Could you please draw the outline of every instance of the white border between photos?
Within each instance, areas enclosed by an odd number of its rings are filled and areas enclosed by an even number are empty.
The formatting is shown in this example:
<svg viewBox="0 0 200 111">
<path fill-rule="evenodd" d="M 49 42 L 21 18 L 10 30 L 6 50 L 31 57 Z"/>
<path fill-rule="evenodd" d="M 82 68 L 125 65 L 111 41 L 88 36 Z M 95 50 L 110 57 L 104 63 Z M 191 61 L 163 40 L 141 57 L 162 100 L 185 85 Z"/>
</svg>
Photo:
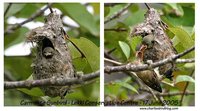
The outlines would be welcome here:
<svg viewBox="0 0 200 111">
<path fill-rule="evenodd" d="M 143 2 L 152 3 L 164 3 L 168 2 L 175 3 L 179 2 L 184 3 L 191 3 L 189 2 L 195 3 L 195 27 L 196 36 L 195 45 L 196 46 L 195 53 L 195 60 L 195 65 L 197 68 L 195 71 L 195 79 L 196 77 L 195 86 L 195 107 L 178 107 L 178 110 L 175 111 L 187 111 L 191 110 L 196 111 L 200 109 L 200 105 L 197 104 L 200 102 L 200 96 L 198 95 L 200 92 L 200 87 L 196 87 L 200 85 L 200 74 L 200 67 L 198 70 L 199 65 L 200 55 L 200 38 L 197 36 L 200 35 L 200 20 L 200 14 L 196 12 L 200 12 L 200 0 L 29 0 L 25 1 L 21 0 L 0 0 L 0 22 L 1 20 L 0 31 L 1 35 L 0 40 L 0 45 L 1 43 L 0 50 L 0 55 L 1 53 L 0 59 L 1 63 L 0 64 L 0 69 L 2 72 L 0 77 L 0 81 L 2 81 L 2 85 L 0 85 L 0 94 L 1 102 L 0 100 L 1 110 L 10 111 L 20 111 L 24 110 L 28 111 L 43 110 L 54 111 L 58 110 L 79 111 L 107 111 L 122 111 L 120 110 L 127 111 L 142 111 L 137 107 L 132 106 L 130 107 L 105 107 L 102 105 L 98 107 L 22 107 L 4 107 L 4 92 L 3 83 L 4 79 L 3 75 L 4 67 L 3 50 L 4 52 L 3 46 L 4 42 L 3 23 L 4 25 L 3 18 L 3 6 L 4 2 L 30 2 L 34 3 L 41 2 L 47 3 L 45 2 L 60 2 L 58 3 L 67 2 L 100 2 L 101 9 L 100 10 L 100 42 L 101 40 L 100 45 L 101 45 L 100 50 L 100 69 L 101 73 L 100 74 L 100 101 L 104 101 L 104 65 L 104 32 L 104 3 L 116 3 L 114 2 L 121 3 L 145 3 Z"/>
</svg>

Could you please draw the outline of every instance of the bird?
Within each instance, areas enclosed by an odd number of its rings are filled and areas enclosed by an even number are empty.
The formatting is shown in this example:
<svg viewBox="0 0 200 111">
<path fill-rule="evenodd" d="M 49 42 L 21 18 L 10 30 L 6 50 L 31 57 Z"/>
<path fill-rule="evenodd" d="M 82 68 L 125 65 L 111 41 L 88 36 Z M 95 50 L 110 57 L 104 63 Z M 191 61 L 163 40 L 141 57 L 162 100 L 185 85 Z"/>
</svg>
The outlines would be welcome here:
<svg viewBox="0 0 200 111">
<path fill-rule="evenodd" d="M 53 57 L 54 53 L 55 50 L 51 47 L 47 47 L 43 49 L 43 53 L 42 51 L 44 57 L 48 59 L 49 57 L 49 59 Z"/>
<path fill-rule="evenodd" d="M 167 58 L 169 58 L 177 54 L 177 52 L 173 45 L 172 41 L 170 39 L 165 32 L 165 31 L 167 27 L 162 25 L 166 25 L 162 20 L 161 22 L 160 16 L 156 9 L 152 8 L 151 8 L 146 12 L 144 22 L 141 23 L 133 27 L 133 28 L 130 34 L 131 37 L 139 36 L 142 37 L 142 41 L 141 45 L 142 47 L 142 44 L 147 45 L 147 49 L 144 51 L 143 56 L 144 54 L 143 58 L 144 62 L 147 62 L 148 60 L 152 60 L 152 62 L 157 62 Z M 173 72 L 176 66 L 175 67 L 175 63 L 171 62 L 173 63 L 168 63 L 162 66 L 159 66 L 159 74 L 171 80 L 172 80 L 173 76 Z"/>
<path fill-rule="evenodd" d="M 165 47 L 165 44 L 162 45 L 162 44 L 155 40 L 155 36 L 151 34 L 148 35 L 144 36 L 142 40 L 141 44 L 139 44 L 137 50 L 139 47 L 139 49 L 143 47 L 144 47 L 145 44 L 147 48 L 143 51 L 143 57 L 144 63 L 148 63 L 149 59 L 150 60 L 154 62 L 156 62 L 160 60 L 164 59 L 173 55 L 177 52 L 173 49 L 171 51 L 167 49 L 165 50 L 162 48 Z M 170 80 L 172 80 L 173 76 L 173 71 L 175 68 L 175 67 L 174 63 L 168 63 L 164 65 L 159 67 L 158 69 L 160 73 L 160 75 L 162 75 Z M 175 52 L 172 52 L 173 51 Z"/>
<path fill-rule="evenodd" d="M 136 74 L 146 85 L 155 90 L 161 93 L 162 91 L 161 85 L 160 84 L 159 79 L 155 71 L 152 69 L 153 70 L 148 70 L 140 71 L 136 72 Z M 147 45 L 143 45 L 138 51 L 137 49 L 136 56 L 136 60 L 132 63 L 136 65 L 141 65 L 143 61 L 143 52 L 147 49 Z"/>
</svg>

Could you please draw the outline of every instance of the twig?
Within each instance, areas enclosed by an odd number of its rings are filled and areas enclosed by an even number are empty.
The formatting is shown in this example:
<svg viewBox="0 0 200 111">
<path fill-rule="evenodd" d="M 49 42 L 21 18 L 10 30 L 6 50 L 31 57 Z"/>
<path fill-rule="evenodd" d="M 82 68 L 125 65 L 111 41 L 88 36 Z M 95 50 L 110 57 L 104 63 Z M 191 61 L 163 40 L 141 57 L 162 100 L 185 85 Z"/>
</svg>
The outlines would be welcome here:
<svg viewBox="0 0 200 111">
<path fill-rule="evenodd" d="M 107 7 L 112 7 L 116 5 L 123 4 L 121 3 L 105 3 L 104 6 Z"/>
<path fill-rule="evenodd" d="M 49 8 L 49 6 L 53 5 L 51 4 L 47 5 L 45 8 L 41 9 L 40 9 L 29 18 L 26 20 L 20 23 L 18 23 L 9 27 L 4 33 L 4 35 L 8 34 L 21 27 L 23 26 L 21 25 L 23 25 L 34 20 L 34 19 L 38 17 L 42 14 L 45 13 L 43 12 Z"/>
<path fill-rule="evenodd" d="M 13 3 L 9 3 L 9 4 L 6 9 L 4 13 L 4 17 L 5 17 L 10 8 L 12 4 Z"/>
<path fill-rule="evenodd" d="M 100 76 L 100 71 L 96 71 L 98 72 L 95 72 L 88 74 L 85 75 L 80 77 L 80 78 L 71 79 L 65 78 L 52 78 L 48 79 L 34 80 L 17 81 L 13 82 L 4 82 L 4 88 L 6 89 L 21 88 L 29 88 L 41 86 L 61 86 L 70 85 L 81 84 L 86 81 L 89 81 L 96 78 Z"/>
<path fill-rule="evenodd" d="M 121 63 L 107 58 L 104 58 L 104 61 L 107 62 L 111 63 L 118 66 L 123 64 Z M 161 83 L 168 85 L 172 87 L 174 87 L 174 84 L 169 83 L 163 80 L 162 79 Z M 128 71 L 128 73 L 132 76 L 137 77 L 139 79 L 134 72 Z M 137 79 L 136 78 L 136 80 L 137 80 Z"/>
<path fill-rule="evenodd" d="M 146 3 L 145 4 L 148 9 L 149 11 L 151 7 Z"/>
<path fill-rule="evenodd" d="M 186 82 L 186 84 L 183 91 L 180 101 L 181 107 L 182 105 L 182 104 L 186 90 L 189 84 L 189 82 Z M 193 69 L 190 75 L 191 77 L 193 75 L 194 71 L 194 69 Z"/>
<path fill-rule="evenodd" d="M 176 92 L 164 93 L 160 93 L 156 92 L 155 95 L 160 96 L 178 96 L 183 94 L 184 92 Z M 195 93 L 196 92 L 186 91 L 185 91 L 185 95 L 194 95 Z M 140 89 L 140 91 L 143 91 L 151 93 L 150 92 L 150 91 L 146 89 Z"/>
<path fill-rule="evenodd" d="M 169 93 L 159 93 L 161 94 L 157 93 L 156 95 L 165 96 L 174 96 L 183 95 L 183 94 L 184 93 L 184 95 L 193 95 L 196 93 L 194 92 L 185 91 L 185 93 L 184 92 L 177 92 Z"/>
<path fill-rule="evenodd" d="M 118 28 L 114 29 L 104 29 L 104 31 L 110 31 L 123 32 L 127 32 L 128 30 L 124 28 Z"/>
<path fill-rule="evenodd" d="M 163 96 L 159 95 L 156 96 L 159 96 L 159 100 L 161 104 L 162 102 L 162 105 L 166 107 L 167 106 L 169 106 L 165 103 L 167 102 L 164 102 L 164 100 Z"/>
<path fill-rule="evenodd" d="M 195 62 L 195 59 L 193 58 L 189 59 L 177 59 L 176 61 L 177 65 L 179 63 L 191 63 Z"/>
<path fill-rule="evenodd" d="M 107 18 L 104 22 L 105 25 L 107 23 L 114 19 L 119 18 L 117 17 L 121 16 L 121 14 L 127 10 L 132 4 L 130 3 L 128 4 L 116 13 L 113 15 Z"/>
<path fill-rule="evenodd" d="M 49 3 L 47 4 L 49 8 L 51 13 L 53 13 L 53 9 L 51 8 L 51 4 Z"/>
<path fill-rule="evenodd" d="M 158 99 L 155 94 L 153 90 L 149 87 L 148 86 L 149 91 L 152 95 L 157 102 L 158 100 Z"/>
<path fill-rule="evenodd" d="M 193 47 L 183 52 L 169 58 L 164 59 L 154 63 L 150 64 L 145 64 L 139 65 L 129 64 L 118 66 L 106 66 L 104 69 L 104 71 L 108 73 L 122 71 L 132 71 L 136 72 L 139 71 L 152 69 L 159 66 L 166 65 L 164 64 L 172 62 L 181 57 L 194 50 L 195 48 L 195 46 L 193 46 Z"/>
</svg>

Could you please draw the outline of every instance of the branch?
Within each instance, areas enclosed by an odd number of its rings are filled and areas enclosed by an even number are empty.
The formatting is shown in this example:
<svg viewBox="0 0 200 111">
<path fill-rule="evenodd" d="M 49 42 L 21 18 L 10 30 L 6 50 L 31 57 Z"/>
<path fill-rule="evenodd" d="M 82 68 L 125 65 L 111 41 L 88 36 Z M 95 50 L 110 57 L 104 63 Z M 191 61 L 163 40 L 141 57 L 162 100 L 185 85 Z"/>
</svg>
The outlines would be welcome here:
<svg viewBox="0 0 200 111">
<path fill-rule="evenodd" d="M 129 31 L 125 28 L 117 28 L 113 29 L 104 29 L 104 31 L 111 31 L 121 32 L 125 32 Z"/>
<path fill-rule="evenodd" d="M 121 3 L 105 3 L 104 6 L 107 7 L 112 7 L 116 5 L 123 4 Z"/>
<path fill-rule="evenodd" d="M 195 93 L 196 92 L 192 92 L 186 91 L 188 92 L 183 93 L 185 92 L 180 92 L 166 93 L 159 93 L 161 94 L 157 93 L 156 95 L 165 96 L 176 96 L 184 94 L 185 95 L 194 95 Z"/>
<path fill-rule="evenodd" d="M 151 64 L 145 64 L 139 65 L 129 64 L 118 66 L 106 66 L 104 69 L 105 72 L 109 73 L 113 72 L 126 71 L 132 71 L 136 72 L 138 71 L 147 70 L 161 66 L 171 62 L 173 62 L 177 59 L 187 54 L 195 49 L 195 46 L 191 47 L 193 48 L 188 49 L 183 52 L 171 57 L 167 58 Z"/>
<path fill-rule="evenodd" d="M 100 71 L 98 71 L 88 74 L 86 74 L 78 78 L 71 79 L 65 78 L 51 78 L 47 79 L 35 80 L 28 80 L 22 81 L 8 82 L 4 82 L 4 88 L 6 89 L 21 88 L 29 88 L 41 86 L 62 86 L 69 85 L 82 84 L 87 81 L 89 81 L 96 78 L 100 76 Z"/>
<path fill-rule="evenodd" d="M 18 23 L 7 28 L 7 29 L 4 33 L 4 35 L 8 34 L 14 31 L 15 30 L 16 30 L 21 27 L 23 26 L 21 25 L 23 25 L 34 20 L 36 18 L 40 16 L 40 15 L 44 13 L 44 11 L 48 9 L 52 4 L 52 3 L 48 5 L 44 8 L 42 9 L 40 9 L 29 18 L 26 20 L 20 23 Z"/>
<path fill-rule="evenodd" d="M 193 58 L 189 59 L 178 59 L 174 62 L 178 64 L 181 63 L 191 63 L 195 62 L 195 59 Z"/>
<path fill-rule="evenodd" d="M 4 17 L 5 17 L 10 8 L 12 4 L 13 3 L 9 3 L 4 13 Z"/>
<path fill-rule="evenodd" d="M 156 92 L 155 95 L 160 96 L 177 96 L 185 94 L 186 95 L 194 95 L 195 93 L 196 92 L 186 91 L 184 92 L 176 92 L 164 93 L 160 93 Z M 140 89 L 140 91 L 142 91 L 150 93 L 150 91 L 145 89 Z"/>
<path fill-rule="evenodd" d="M 111 21 L 112 20 L 117 18 L 122 15 L 122 13 L 126 11 L 132 4 L 130 3 L 128 4 L 120 10 L 113 15 L 107 18 L 104 22 L 104 24 L 105 24 Z"/>
</svg>

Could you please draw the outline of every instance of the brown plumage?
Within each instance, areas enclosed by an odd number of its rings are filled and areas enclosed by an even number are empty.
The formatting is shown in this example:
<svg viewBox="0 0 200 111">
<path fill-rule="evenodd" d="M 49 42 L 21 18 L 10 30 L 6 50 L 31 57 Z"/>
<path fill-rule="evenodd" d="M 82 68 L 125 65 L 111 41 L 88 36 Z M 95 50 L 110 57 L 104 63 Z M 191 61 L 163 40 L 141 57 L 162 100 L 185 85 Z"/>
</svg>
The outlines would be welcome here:
<svg viewBox="0 0 200 111">
<path fill-rule="evenodd" d="M 161 21 L 160 16 L 156 10 L 152 8 L 150 8 L 145 15 L 145 19 L 143 23 L 136 25 L 138 26 L 133 27 L 133 29 L 131 33 L 131 36 L 138 36 L 138 35 L 143 37 L 143 39 L 145 38 L 152 37 L 154 38 L 149 40 L 152 42 L 147 41 L 148 42 L 148 44 L 145 44 L 149 47 L 149 43 L 152 43 L 150 44 L 150 48 L 148 48 L 144 51 L 144 62 L 148 61 L 146 60 L 151 60 L 154 62 L 156 62 L 175 55 L 177 53 L 171 41 L 164 31 L 167 27 L 165 23 Z M 175 67 L 175 64 L 173 63 L 169 63 L 165 65 L 159 67 L 159 72 L 161 75 L 165 75 L 167 78 L 172 79 L 173 75 L 172 74 Z M 146 41 L 144 39 L 143 41 L 143 45 Z"/>
<path fill-rule="evenodd" d="M 153 69 L 152 70 L 148 70 L 140 71 L 136 72 L 136 74 L 146 85 L 155 90 L 159 92 L 162 92 L 162 89 L 160 85 L 158 76 L 157 75 Z M 142 45 L 140 49 L 139 50 L 138 52 L 137 50 L 136 57 L 137 58 L 134 62 L 135 65 L 139 65 L 142 64 L 143 58 L 143 52 L 147 49 L 147 45 Z"/>
</svg>

